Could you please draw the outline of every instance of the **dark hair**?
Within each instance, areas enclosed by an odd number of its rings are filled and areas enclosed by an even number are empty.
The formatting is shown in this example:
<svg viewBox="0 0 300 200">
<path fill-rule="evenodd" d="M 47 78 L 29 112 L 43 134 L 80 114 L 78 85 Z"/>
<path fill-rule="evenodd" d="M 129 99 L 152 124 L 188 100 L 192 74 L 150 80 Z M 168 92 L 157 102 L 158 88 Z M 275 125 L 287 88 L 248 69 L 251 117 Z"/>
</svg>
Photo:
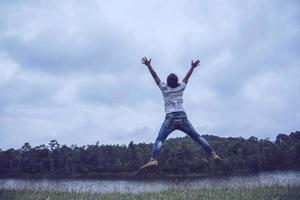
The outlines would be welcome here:
<svg viewBox="0 0 300 200">
<path fill-rule="evenodd" d="M 179 86 L 178 81 L 178 77 L 173 73 L 171 73 L 167 78 L 167 85 L 172 88 L 177 88 L 175 87 Z"/>
</svg>

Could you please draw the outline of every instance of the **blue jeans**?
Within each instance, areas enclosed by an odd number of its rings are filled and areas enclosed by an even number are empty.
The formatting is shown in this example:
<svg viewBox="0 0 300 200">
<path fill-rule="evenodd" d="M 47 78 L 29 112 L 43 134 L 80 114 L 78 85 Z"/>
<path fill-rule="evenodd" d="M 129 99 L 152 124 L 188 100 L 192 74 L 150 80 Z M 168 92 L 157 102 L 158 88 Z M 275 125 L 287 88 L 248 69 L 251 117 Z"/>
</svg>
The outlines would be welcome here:
<svg viewBox="0 0 300 200">
<path fill-rule="evenodd" d="M 182 131 L 188 135 L 203 147 L 205 151 L 209 154 L 209 153 L 213 152 L 213 150 L 211 146 L 205 138 L 199 135 L 190 122 L 187 117 L 185 112 L 181 111 L 179 112 L 174 112 L 166 114 L 165 120 L 164 121 L 161 127 L 157 138 L 154 144 L 152 152 L 152 157 L 153 159 L 157 159 L 159 155 L 160 150 L 163 143 L 165 141 L 169 134 L 175 130 L 179 130 Z"/>
</svg>

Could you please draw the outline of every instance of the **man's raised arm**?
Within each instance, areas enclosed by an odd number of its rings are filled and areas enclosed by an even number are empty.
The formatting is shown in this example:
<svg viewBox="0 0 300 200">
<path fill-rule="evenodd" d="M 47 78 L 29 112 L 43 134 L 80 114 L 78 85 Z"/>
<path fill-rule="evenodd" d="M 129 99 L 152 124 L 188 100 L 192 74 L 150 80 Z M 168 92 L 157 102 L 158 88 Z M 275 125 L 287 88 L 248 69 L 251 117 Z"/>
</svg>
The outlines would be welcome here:
<svg viewBox="0 0 300 200">
<path fill-rule="evenodd" d="M 155 81 L 157 85 L 160 83 L 160 78 L 159 78 L 154 70 L 151 65 L 151 59 L 149 60 L 145 57 L 143 58 L 142 59 L 142 64 L 146 65 Z"/>
<path fill-rule="evenodd" d="M 199 59 L 198 61 L 197 59 L 194 63 L 192 59 L 191 64 L 191 66 L 188 72 L 185 77 L 184 76 L 183 82 L 187 84 L 188 81 L 193 71 L 200 63 Z"/>
</svg>

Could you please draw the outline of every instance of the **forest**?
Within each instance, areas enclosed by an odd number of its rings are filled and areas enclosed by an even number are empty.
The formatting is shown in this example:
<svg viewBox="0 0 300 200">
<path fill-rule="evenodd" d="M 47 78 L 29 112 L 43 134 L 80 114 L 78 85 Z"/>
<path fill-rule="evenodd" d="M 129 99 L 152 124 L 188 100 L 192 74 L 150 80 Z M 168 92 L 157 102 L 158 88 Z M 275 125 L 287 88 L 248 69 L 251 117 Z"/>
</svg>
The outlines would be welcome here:
<svg viewBox="0 0 300 200">
<path fill-rule="evenodd" d="M 157 170 L 157 174 L 162 175 L 204 175 L 227 174 L 276 170 L 300 169 L 300 130 L 289 134 L 278 134 L 275 141 L 270 141 L 268 138 L 264 139 L 259 139 L 253 136 L 247 139 L 240 137 L 235 138 L 231 137 L 227 138 L 210 135 L 203 135 L 212 145 L 218 154 L 222 157 L 223 161 L 220 165 L 209 160 L 201 147 L 189 137 L 175 138 L 168 139 L 163 145 L 159 160 L 159 166 Z M 103 177 L 125 177 L 135 176 L 140 166 L 146 163 L 150 157 L 153 144 L 140 143 L 136 144 L 132 141 L 127 145 L 99 145 L 99 141 L 92 145 L 85 145 L 81 146 L 75 145 L 68 146 L 59 144 L 57 140 L 53 139 L 47 145 L 43 144 L 38 146 L 32 147 L 28 142 L 18 149 L 0 150 L 0 177 L 28 177 L 32 178 L 39 177 L 88 177 L 92 178 Z"/>
</svg>

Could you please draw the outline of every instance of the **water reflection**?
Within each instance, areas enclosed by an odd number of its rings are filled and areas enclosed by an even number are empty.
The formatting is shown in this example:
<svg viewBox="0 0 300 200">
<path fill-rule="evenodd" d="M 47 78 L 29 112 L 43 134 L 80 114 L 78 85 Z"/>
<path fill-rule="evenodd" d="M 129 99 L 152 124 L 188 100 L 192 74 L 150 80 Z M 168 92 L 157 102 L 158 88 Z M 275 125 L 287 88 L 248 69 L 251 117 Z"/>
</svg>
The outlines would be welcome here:
<svg viewBox="0 0 300 200">
<path fill-rule="evenodd" d="M 300 171 L 288 171 L 282 172 L 267 172 L 255 174 L 239 176 L 235 176 L 216 178 L 203 178 L 195 179 L 173 180 L 103 180 L 61 179 L 57 180 L 41 179 L 37 180 L 17 179 L 0 179 L 0 188 L 13 189 L 27 189 L 45 191 L 91 192 L 103 193 L 112 192 L 146 192 L 159 191 L 171 189 L 177 189 L 175 190 L 190 188 L 219 187 L 252 187 L 257 186 L 284 185 L 300 185 Z"/>
</svg>

